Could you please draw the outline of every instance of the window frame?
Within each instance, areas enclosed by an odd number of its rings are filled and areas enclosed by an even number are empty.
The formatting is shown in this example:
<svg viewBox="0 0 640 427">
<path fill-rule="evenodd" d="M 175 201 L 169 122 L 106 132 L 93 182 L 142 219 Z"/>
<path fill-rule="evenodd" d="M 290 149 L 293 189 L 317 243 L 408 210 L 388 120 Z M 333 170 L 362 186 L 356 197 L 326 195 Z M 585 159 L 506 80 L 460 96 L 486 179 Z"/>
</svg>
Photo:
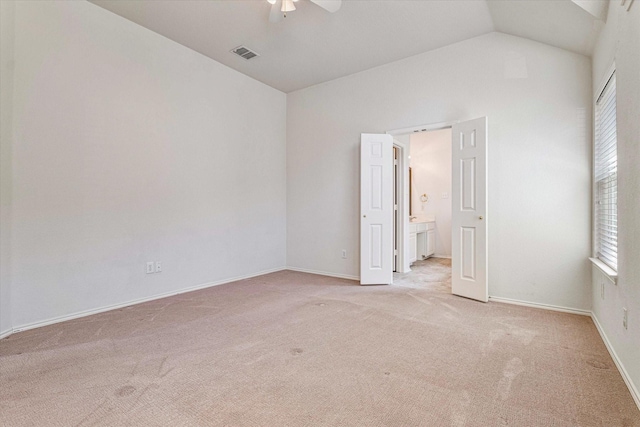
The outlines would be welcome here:
<svg viewBox="0 0 640 427">
<path fill-rule="evenodd" d="M 596 114 L 599 101 L 608 84 L 616 72 L 616 67 L 614 62 L 607 71 L 598 88 L 594 95 L 593 106 L 593 138 L 592 147 L 593 151 L 592 160 L 592 246 L 592 257 L 588 259 L 616 284 L 617 278 L 617 271 L 619 267 L 617 261 L 618 249 L 616 240 L 616 264 L 615 268 L 598 257 L 599 239 L 597 204 L 599 197 L 599 184 L 602 180 L 598 181 L 596 177 L 597 168 L 596 159 L 596 140 L 597 136 L 596 121 Z M 616 108 L 617 106 L 617 85 L 614 94 L 616 98 Z M 616 188 L 617 189 L 618 178 L 616 170 Z M 617 208 L 616 210 L 616 223 L 618 217 Z M 615 144 L 617 152 L 617 135 Z M 616 112 L 616 128 L 617 126 L 617 110 Z"/>
</svg>

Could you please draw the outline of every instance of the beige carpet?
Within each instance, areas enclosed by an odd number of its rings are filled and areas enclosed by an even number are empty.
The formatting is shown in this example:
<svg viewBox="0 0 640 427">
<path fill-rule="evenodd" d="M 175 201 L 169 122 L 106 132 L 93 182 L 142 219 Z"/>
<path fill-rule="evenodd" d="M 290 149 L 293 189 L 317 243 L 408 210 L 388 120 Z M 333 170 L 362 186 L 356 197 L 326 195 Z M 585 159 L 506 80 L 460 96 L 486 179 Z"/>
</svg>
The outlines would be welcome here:
<svg viewBox="0 0 640 427">
<path fill-rule="evenodd" d="M 640 426 L 640 414 L 590 319 L 586 317 L 495 303 L 484 304 L 449 295 L 448 263 L 437 260 L 419 262 L 414 275 L 398 276 L 394 286 L 359 287 L 351 281 L 285 271 L 20 333 L 0 341 L 0 422 L 5 426 L 480 426 Z"/>
</svg>

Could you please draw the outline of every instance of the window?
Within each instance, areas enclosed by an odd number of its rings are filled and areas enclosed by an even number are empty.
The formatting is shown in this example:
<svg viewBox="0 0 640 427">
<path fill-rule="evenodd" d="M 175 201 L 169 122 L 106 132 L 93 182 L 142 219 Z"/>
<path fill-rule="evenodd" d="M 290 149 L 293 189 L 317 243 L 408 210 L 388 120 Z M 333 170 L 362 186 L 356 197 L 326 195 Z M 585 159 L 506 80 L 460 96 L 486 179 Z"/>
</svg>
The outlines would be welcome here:
<svg viewBox="0 0 640 427">
<path fill-rule="evenodd" d="M 596 101 L 595 110 L 594 188 L 595 204 L 594 217 L 595 257 L 617 272 L 617 142 L 616 119 L 616 78 L 614 70 Z"/>
</svg>

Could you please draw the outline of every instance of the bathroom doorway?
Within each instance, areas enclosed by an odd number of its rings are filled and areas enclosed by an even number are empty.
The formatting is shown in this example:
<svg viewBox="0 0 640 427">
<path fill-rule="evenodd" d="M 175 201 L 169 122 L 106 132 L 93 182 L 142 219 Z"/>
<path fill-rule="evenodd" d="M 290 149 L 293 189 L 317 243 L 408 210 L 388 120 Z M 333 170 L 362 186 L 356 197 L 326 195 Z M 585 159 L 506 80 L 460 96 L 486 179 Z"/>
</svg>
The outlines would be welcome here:
<svg viewBox="0 0 640 427">
<path fill-rule="evenodd" d="M 360 201 L 360 285 L 393 284 L 394 258 L 397 273 L 409 273 L 411 261 L 432 258 L 436 253 L 436 218 L 427 218 L 427 212 L 422 212 L 410 221 L 408 205 L 409 199 L 419 197 L 420 207 L 429 202 L 429 194 L 416 190 L 409 194 L 409 169 L 411 136 L 416 133 L 450 128 L 451 166 L 451 192 L 439 192 L 438 196 L 451 201 L 451 292 L 456 295 L 485 302 L 488 298 L 487 189 L 487 116 L 475 119 L 447 124 L 439 124 L 388 132 L 384 134 L 361 134 Z M 394 182 L 394 145 L 402 149 L 397 153 L 400 183 Z M 398 204 L 394 198 L 394 187 L 403 189 L 396 193 Z M 398 215 L 393 215 L 397 207 Z"/>
<path fill-rule="evenodd" d="M 398 135 L 395 139 L 401 139 L 409 148 L 409 228 L 408 232 L 409 252 L 409 271 L 402 271 L 398 268 L 394 268 L 394 284 L 413 287 L 427 286 L 439 288 L 451 294 L 451 180 L 452 176 L 451 159 L 451 126 L 440 129 L 415 131 L 405 135 Z M 394 196 L 394 203 L 398 203 L 399 190 Z M 399 174 L 393 173 L 396 178 Z M 398 190 L 398 185 L 393 188 Z M 396 215 L 395 224 L 398 220 Z"/>
</svg>

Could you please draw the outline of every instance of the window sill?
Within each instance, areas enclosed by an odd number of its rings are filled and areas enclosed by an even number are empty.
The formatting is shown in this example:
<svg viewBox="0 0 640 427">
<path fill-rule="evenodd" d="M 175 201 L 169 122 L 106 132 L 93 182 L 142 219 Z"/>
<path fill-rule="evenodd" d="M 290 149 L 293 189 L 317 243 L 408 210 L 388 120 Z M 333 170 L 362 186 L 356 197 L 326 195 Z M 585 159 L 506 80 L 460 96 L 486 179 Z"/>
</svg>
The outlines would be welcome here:
<svg viewBox="0 0 640 427">
<path fill-rule="evenodd" d="M 605 275 L 615 284 L 617 285 L 617 283 L 618 273 L 610 267 L 598 259 L 596 258 L 589 258 L 590 261 Z"/>
</svg>

